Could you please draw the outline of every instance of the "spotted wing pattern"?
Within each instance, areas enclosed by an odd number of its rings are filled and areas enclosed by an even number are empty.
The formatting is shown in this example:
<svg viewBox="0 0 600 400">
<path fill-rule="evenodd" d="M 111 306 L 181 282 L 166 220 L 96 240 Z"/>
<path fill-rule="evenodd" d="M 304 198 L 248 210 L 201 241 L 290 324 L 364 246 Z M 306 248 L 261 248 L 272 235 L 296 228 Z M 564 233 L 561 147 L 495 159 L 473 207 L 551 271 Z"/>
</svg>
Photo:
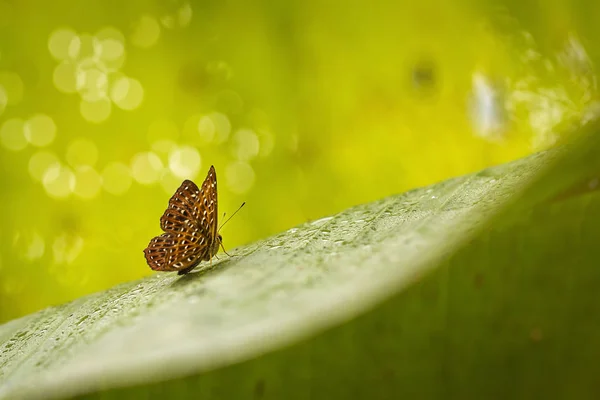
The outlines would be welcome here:
<svg viewBox="0 0 600 400">
<path fill-rule="evenodd" d="M 179 271 L 191 269 L 200 262 L 211 258 L 210 250 L 217 239 L 217 185 L 215 169 L 212 165 L 200 189 L 191 180 L 185 180 L 170 199 L 168 206 L 160 220 L 161 228 L 165 233 L 152 239 L 144 251 L 147 263 L 153 270 L 164 271 Z"/>
</svg>

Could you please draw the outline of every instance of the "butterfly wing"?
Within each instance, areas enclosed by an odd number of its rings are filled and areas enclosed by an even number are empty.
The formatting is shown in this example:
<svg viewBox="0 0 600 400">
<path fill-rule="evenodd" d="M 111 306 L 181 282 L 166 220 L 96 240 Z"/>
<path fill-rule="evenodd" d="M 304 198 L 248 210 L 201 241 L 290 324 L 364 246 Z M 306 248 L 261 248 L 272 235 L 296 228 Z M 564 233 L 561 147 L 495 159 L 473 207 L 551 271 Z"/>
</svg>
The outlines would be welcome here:
<svg viewBox="0 0 600 400">
<path fill-rule="evenodd" d="M 152 239 L 148 246 L 144 251 L 147 262 L 151 269 L 159 271 L 177 271 L 195 266 L 203 259 L 204 255 L 208 250 L 208 246 L 195 246 L 190 244 L 193 239 L 188 235 L 179 236 L 171 233 L 165 233 Z"/>
<path fill-rule="evenodd" d="M 212 246 L 216 240 L 218 232 L 218 213 L 217 190 L 217 183 L 216 172 L 213 166 L 211 166 L 208 173 L 207 177 L 202 185 L 201 192 L 205 194 L 202 200 L 202 216 L 207 222 L 207 226 L 209 230 L 210 244 Z"/>
<path fill-rule="evenodd" d="M 212 165 L 200 190 L 191 180 L 185 180 L 170 199 L 168 207 L 161 218 L 161 228 L 165 233 L 152 239 L 149 245 L 144 251 L 147 262 L 153 270 L 168 271 L 179 271 L 192 268 L 201 261 L 211 258 L 210 250 L 217 236 L 217 207 L 216 174 Z"/>
<path fill-rule="evenodd" d="M 189 180 L 185 180 L 171 197 L 167 208 L 163 214 L 160 220 L 161 229 L 166 232 L 180 232 L 182 228 L 186 228 L 191 223 L 198 220 L 199 211 L 196 205 L 200 203 L 200 190 L 195 183 Z"/>
</svg>

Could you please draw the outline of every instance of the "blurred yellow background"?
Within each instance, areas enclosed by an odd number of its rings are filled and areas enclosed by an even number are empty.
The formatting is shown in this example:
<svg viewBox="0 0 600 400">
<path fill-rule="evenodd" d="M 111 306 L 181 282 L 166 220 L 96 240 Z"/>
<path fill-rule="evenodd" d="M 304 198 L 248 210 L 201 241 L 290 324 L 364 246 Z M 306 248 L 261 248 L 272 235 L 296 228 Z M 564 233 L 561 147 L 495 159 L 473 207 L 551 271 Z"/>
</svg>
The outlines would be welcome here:
<svg viewBox="0 0 600 400">
<path fill-rule="evenodd" d="M 243 200 L 248 204 L 222 232 L 227 250 L 357 204 L 520 157 L 558 143 L 562 131 L 591 117 L 598 110 L 595 62 L 600 54 L 598 43 L 600 4 L 590 1 L 519 2 L 419 1 L 394 2 L 298 1 L 266 2 L 228 1 L 0 0 L 0 322 L 153 273 L 146 265 L 142 251 L 152 237 L 160 233 L 159 220 L 173 192 L 185 177 L 201 183 L 213 163 L 219 178 L 219 211 L 233 212 Z"/>
</svg>

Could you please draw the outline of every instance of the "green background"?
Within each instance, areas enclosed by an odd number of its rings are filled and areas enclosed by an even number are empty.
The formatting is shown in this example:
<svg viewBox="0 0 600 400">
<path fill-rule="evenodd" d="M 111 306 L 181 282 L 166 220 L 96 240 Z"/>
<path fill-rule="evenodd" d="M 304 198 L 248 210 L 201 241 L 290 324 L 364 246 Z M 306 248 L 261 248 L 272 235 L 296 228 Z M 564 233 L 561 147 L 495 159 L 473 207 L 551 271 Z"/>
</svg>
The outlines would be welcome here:
<svg viewBox="0 0 600 400">
<path fill-rule="evenodd" d="M 598 109 L 595 64 L 600 57 L 597 18 L 600 6 L 591 1 L 517 2 L 357 2 L 129 1 L 0 1 L 0 322 L 152 273 L 141 254 L 151 237 L 160 233 L 158 221 L 172 192 L 185 177 L 201 181 L 213 163 L 219 178 L 219 209 L 231 213 L 243 200 L 249 203 L 222 233 L 228 249 L 367 201 L 523 156 L 559 143 L 566 128 L 580 123 Z"/>
</svg>

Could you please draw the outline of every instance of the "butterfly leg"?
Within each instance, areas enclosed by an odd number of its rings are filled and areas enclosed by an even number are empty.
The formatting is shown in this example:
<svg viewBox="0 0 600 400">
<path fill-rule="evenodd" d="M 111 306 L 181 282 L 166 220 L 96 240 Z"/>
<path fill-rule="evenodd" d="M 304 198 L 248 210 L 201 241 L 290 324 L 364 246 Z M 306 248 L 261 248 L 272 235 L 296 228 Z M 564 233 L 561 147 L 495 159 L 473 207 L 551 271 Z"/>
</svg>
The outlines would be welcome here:
<svg viewBox="0 0 600 400">
<path fill-rule="evenodd" d="M 224 252 L 224 253 L 230 257 L 233 257 L 228 253 L 227 252 L 224 247 L 222 243 L 221 244 L 220 243 L 221 247 Z"/>
</svg>

